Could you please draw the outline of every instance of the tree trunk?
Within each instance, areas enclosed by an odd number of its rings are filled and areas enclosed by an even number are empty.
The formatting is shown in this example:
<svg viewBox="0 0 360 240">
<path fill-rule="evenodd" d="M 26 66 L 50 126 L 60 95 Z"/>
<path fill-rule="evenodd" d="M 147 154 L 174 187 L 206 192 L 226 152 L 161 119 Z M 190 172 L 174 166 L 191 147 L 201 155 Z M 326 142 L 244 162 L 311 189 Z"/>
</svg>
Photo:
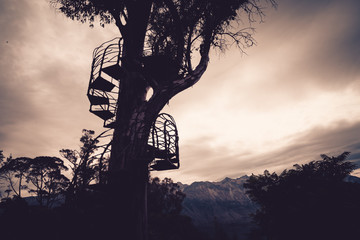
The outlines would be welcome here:
<svg viewBox="0 0 360 240">
<path fill-rule="evenodd" d="M 108 182 L 110 198 L 109 210 L 110 216 L 114 220 L 110 220 L 109 233 L 113 233 L 113 237 L 119 236 L 119 239 L 147 240 L 147 205 L 146 190 L 149 176 L 148 169 L 148 164 L 151 160 L 147 154 L 147 145 L 150 129 L 158 114 L 168 101 L 178 93 L 195 84 L 200 78 L 206 69 L 208 61 L 208 54 L 209 44 L 206 48 L 199 64 L 193 72 L 184 78 L 167 82 L 167 85 L 155 86 L 153 95 L 149 101 L 145 100 L 147 90 L 150 84 L 146 80 L 142 74 L 140 58 L 141 59 L 143 52 L 143 46 L 147 23 L 147 20 L 151 5 L 145 6 L 141 2 L 142 6 L 136 6 L 128 7 L 128 21 L 122 34 L 124 36 L 122 64 L 125 74 L 124 78 L 120 81 L 115 124 L 110 161 L 109 162 L 109 175 Z M 140 12 L 139 7 L 143 9 Z"/>
<path fill-rule="evenodd" d="M 122 84 L 120 88 L 118 103 L 117 116 L 113 139 L 111 156 L 109 164 L 109 184 L 111 187 L 111 196 L 114 209 L 113 213 L 120 218 L 116 230 L 120 228 L 123 233 L 119 233 L 127 239 L 142 240 L 147 239 L 146 222 L 146 187 L 148 180 L 148 165 L 149 159 L 146 155 L 147 142 L 151 124 L 156 116 L 157 112 L 152 113 L 150 117 L 147 110 L 148 102 L 145 101 L 146 89 L 147 87 L 141 74 L 129 71 L 126 78 L 122 80 Z"/>
</svg>

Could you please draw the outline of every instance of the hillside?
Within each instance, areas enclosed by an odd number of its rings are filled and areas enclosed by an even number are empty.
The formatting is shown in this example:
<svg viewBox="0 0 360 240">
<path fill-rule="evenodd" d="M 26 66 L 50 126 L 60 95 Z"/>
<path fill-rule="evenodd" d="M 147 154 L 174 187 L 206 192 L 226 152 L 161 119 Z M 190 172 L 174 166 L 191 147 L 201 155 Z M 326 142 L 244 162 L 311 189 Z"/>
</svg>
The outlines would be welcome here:
<svg viewBox="0 0 360 240">
<path fill-rule="evenodd" d="M 230 238 L 235 235 L 240 239 L 246 234 L 252 225 L 250 216 L 248 215 L 255 211 L 256 207 L 247 196 L 243 187 L 243 183 L 248 179 L 247 175 L 236 179 L 226 178 L 219 182 L 195 182 L 189 185 L 179 184 L 186 195 L 186 197 L 183 203 L 183 209 L 182 214 L 186 215 L 192 218 L 195 225 L 200 229 L 207 232 L 212 235 L 215 228 L 215 224 L 219 224 L 228 234 Z"/>
</svg>

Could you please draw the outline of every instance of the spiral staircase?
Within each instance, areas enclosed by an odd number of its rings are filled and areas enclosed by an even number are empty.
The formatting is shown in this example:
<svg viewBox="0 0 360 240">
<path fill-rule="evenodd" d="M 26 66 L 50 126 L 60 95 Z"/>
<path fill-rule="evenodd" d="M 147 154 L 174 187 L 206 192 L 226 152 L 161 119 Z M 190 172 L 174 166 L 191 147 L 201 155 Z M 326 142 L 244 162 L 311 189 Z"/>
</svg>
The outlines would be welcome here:
<svg viewBox="0 0 360 240">
<path fill-rule="evenodd" d="M 122 52 L 122 38 L 115 38 L 104 43 L 95 49 L 93 53 L 93 58 L 90 79 L 87 94 L 90 104 L 90 112 L 96 115 L 104 121 L 103 126 L 111 130 L 115 128 L 118 94 L 122 78 L 124 78 L 125 73 L 121 66 Z M 159 171 L 179 168 L 179 160 L 178 133 L 174 119 L 169 114 L 164 113 L 160 114 L 152 125 L 149 137 L 147 153 L 151 160 L 149 163 L 149 170 L 154 170 Z M 104 145 L 104 151 L 101 155 L 101 158 L 107 153 L 111 152 L 111 139 L 108 144 Z"/>
<path fill-rule="evenodd" d="M 122 38 L 116 38 L 104 43 L 93 51 L 93 59 L 90 80 L 87 95 L 90 102 L 90 112 L 104 120 L 104 127 L 109 128 L 114 128 L 115 117 L 117 106 L 117 100 L 120 81 L 124 74 L 120 66 L 121 52 L 121 46 Z"/>
</svg>

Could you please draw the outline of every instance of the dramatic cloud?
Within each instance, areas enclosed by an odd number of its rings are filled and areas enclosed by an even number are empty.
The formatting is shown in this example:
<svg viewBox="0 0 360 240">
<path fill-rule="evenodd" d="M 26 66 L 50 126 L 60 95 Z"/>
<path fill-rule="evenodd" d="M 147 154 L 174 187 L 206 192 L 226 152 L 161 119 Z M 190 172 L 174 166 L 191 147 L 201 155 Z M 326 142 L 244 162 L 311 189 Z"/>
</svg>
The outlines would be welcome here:
<svg viewBox="0 0 360 240">
<path fill-rule="evenodd" d="M 226 176 L 237 177 L 244 174 L 259 173 L 266 169 L 277 171 L 290 167 L 294 164 L 317 159 L 321 153 L 338 154 L 344 151 L 351 151 L 353 160 L 359 161 L 360 111 L 360 26 L 360 2 L 356 0 L 322 0 L 316 1 L 278 0 L 279 6 L 277 10 L 267 8 L 265 23 L 255 25 L 257 45 L 247 50 L 247 56 L 231 46 L 225 54 L 213 52 L 208 69 L 199 83 L 174 98 L 164 110 L 174 116 L 179 129 L 181 166 L 180 170 L 152 173 L 163 177 L 168 176 L 187 183 L 199 180 L 217 180 Z M 6 155 L 21 156 L 57 155 L 60 148 L 77 148 L 82 128 L 92 129 L 99 133 L 103 130 L 101 120 L 88 112 L 89 106 L 86 93 L 93 49 L 104 42 L 119 35 L 114 26 L 90 28 L 86 25 L 71 21 L 49 6 L 48 1 L 12 0 L 0 0 L 0 73 L 0 147 Z"/>
<path fill-rule="evenodd" d="M 179 179 L 183 182 L 189 183 L 195 181 L 205 181 L 220 180 L 226 177 L 238 177 L 247 174 L 259 174 L 266 170 L 280 172 L 286 169 L 292 168 L 295 163 L 301 164 L 314 160 L 320 160 L 320 154 L 326 154 L 330 156 L 336 156 L 346 151 L 351 152 L 349 159 L 360 167 L 360 137 L 360 123 L 339 122 L 327 127 L 323 127 L 319 126 L 309 130 L 287 138 L 287 143 L 285 147 L 280 146 L 264 153 L 259 153 L 256 151 L 243 151 L 243 148 L 236 151 L 228 149 L 223 146 L 213 146 L 211 139 L 201 139 L 188 145 L 184 145 L 182 149 L 184 153 L 182 166 L 180 170 L 155 174 L 161 177 L 169 176 L 175 179 Z"/>
<path fill-rule="evenodd" d="M 0 37 L 1 50 L 0 63 L 1 78 L 0 87 L 0 148 L 4 149 L 5 153 L 19 156 L 56 155 L 61 147 L 77 147 L 82 128 L 100 129 L 102 123 L 89 113 L 86 95 L 92 52 L 95 46 L 117 34 L 112 28 L 103 29 L 99 28 L 91 29 L 86 26 L 67 19 L 50 7 L 48 1 L 40 1 L 34 2 L 26 0 L 13 1 L 7 0 L 1 0 L 1 25 L 2 33 Z M 85 121 L 89 119 L 94 121 Z"/>
</svg>

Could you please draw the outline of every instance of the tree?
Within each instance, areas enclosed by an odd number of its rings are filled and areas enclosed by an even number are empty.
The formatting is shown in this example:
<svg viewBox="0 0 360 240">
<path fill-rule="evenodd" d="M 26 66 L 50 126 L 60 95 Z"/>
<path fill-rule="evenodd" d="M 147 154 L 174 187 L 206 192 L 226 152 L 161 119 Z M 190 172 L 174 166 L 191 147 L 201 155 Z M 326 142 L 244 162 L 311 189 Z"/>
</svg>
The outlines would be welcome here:
<svg viewBox="0 0 360 240">
<path fill-rule="evenodd" d="M 156 177 L 149 180 L 148 193 L 149 233 L 149 240 L 166 240 L 170 239 L 187 240 L 195 240 L 207 239 L 195 227 L 192 223 L 191 218 L 181 215 L 182 207 L 182 203 L 185 197 L 185 195 L 178 184 L 174 183 L 169 177 L 162 180 Z"/>
<path fill-rule="evenodd" d="M 254 239 L 262 239 L 261 236 L 266 236 L 269 240 L 292 239 L 351 239 L 357 234 L 356 227 L 360 222 L 357 216 L 360 214 L 360 184 L 356 183 L 345 182 L 344 180 L 355 168 L 355 164 L 347 161 L 348 151 L 336 157 L 330 157 L 321 154 L 322 160 L 314 161 L 301 165 L 295 165 L 294 169 L 287 170 L 283 171 L 280 175 L 266 171 L 261 175 L 252 175 L 244 185 L 248 189 L 248 193 L 251 199 L 260 206 L 254 217 L 255 222 L 260 226 L 259 231 L 253 234 Z"/>
<path fill-rule="evenodd" d="M 151 179 L 149 183 L 149 188 L 148 193 L 149 191 L 148 200 L 149 204 L 148 206 L 149 210 L 149 214 L 157 215 L 161 215 L 166 214 L 173 215 L 180 214 L 182 207 L 182 203 L 185 197 L 185 195 L 180 189 L 179 185 L 173 182 L 170 178 L 166 178 L 160 181 L 156 176 L 155 178 Z"/>
<path fill-rule="evenodd" d="M 2 162 L 0 169 L 0 179 L 1 179 L 5 180 L 8 184 L 8 190 L 11 190 L 17 197 L 21 198 L 22 189 L 23 190 L 28 189 L 28 186 L 22 181 L 26 178 L 26 174 L 28 173 L 30 165 L 29 166 L 31 158 L 23 157 L 15 158 L 15 159 L 10 156 L 6 160 Z"/>
<path fill-rule="evenodd" d="M 95 132 L 91 130 L 83 129 L 83 134 L 80 139 L 81 144 L 80 151 L 68 149 L 63 149 L 59 151 L 62 156 L 70 163 L 70 167 L 72 175 L 72 179 L 68 191 L 68 193 L 73 195 L 80 191 L 84 189 L 96 178 L 98 170 L 98 166 L 94 159 L 92 155 L 97 147 L 98 141 L 94 136 Z"/>
<path fill-rule="evenodd" d="M 10 157 L 0 165 L 0 179 L 5 180 L 8 184 L 8 199 L 12 191 L 17 198 L 22 198 L 22 190 L 28 190 L 29 193 L 35 193 L 38 201 L 42 207 L 44 203 L 48 207 L 52 205 L 60 194 L 64 192 L 68 185 L 68 179 L 60 172 L 63 170 L 68 170 L 61 159 L 54 157 L 41 156 L 33 159 L 32 158 L 24 157 L 15 158 Z"/>
<path fill-rule="evenodd" d="M 67 160 L 70 165 L 72 178 L 66 192 L 66 200 L 67 204 L 74 204 L 76 205 L 81 204 L 81 198 L 85 198 L 88 197 L 86 192 L 90 190 L 91 184 L 97 184 L 96 188 L 99 189 L 99 186 L 103 185 L 106 178 L 108 166 L 108 156 L 105 155 L 107 147 L 107 144 L 103 145 L 99 145 L 99 139 L 103 137 L 108 137 L 108 130 L 103 132 L 94 138 L 95 132 L 92 130 L 82 129 L 83 134 L 80 139 L 81 145 L 79 150 L 63 149 L 58 152 Z M 102 153 L 99 149 L 103 149 Z"/>
<path fill-rule="evenodd" d="M 0 165 L 1 165 L 5 157 L 3 154 L 3 150 L 0 150 Z"/>
<path fill-rule="evenodd" d="M 29 169 L 25 179 L 29 182 L 36 188 L 29 188 L 29 193 L 35 193 L 40 206 L 46 205 L 44 206 L 50 207 L 57 199 L 60 194 L 63 194 L 68 186 L 69 182 L 68 178 L 64 176 L 61 172 L 68 169 L 64 164 L 62 160 L 56 157 L 41 156 L 30 160 L 29 163 Z"/>
<path fill-rule="evenodd" d="M 134 239 L 142 239 L 146 238 L 145 200 L 149 157 L 146 153 L 148 138 L 151 126 L 158 114 L 168 101 L 177 94 L 198 82 L 208 65 L 210 47 L 219 48 L 223 50 L 229 45 L 234 44 L 241 48 L 253 45 L 252 28 L 241 28 L 240 12 L 247 14 L 248 20 L 252 22 L 264 15 L 259 0 L 230 0 L 226 1 L 218 0 L 121 0 L 117 1 L 109 0 L 52 0 L 51 3 L 68 17 L 83 22 L 89 22 L 91 26 L 97 19 L 102 26 L 111 23 L 115 23 L 123 40 L 121 62 L 122 75 L 117 102 L 111 156 L 109 163 L 109 183 L 113 189 L 121 189 L 111 193 L 115 202 L 121 202 L 127 209 L 111 210 L 115 215 L 122 218 L 120 226 L 123 226 L 124 235 L 129 234 Z M 153 93 L 149 100 L 145 100 L 149 88 L 153 88 Z M 124 185 L 124 182 L 132 183 L 131 187 Z M 268 0 L 271 4 L 275 5 L 274 0 Z M 196 65 L 195 59 L 200 59 Z"/>
</svg>

